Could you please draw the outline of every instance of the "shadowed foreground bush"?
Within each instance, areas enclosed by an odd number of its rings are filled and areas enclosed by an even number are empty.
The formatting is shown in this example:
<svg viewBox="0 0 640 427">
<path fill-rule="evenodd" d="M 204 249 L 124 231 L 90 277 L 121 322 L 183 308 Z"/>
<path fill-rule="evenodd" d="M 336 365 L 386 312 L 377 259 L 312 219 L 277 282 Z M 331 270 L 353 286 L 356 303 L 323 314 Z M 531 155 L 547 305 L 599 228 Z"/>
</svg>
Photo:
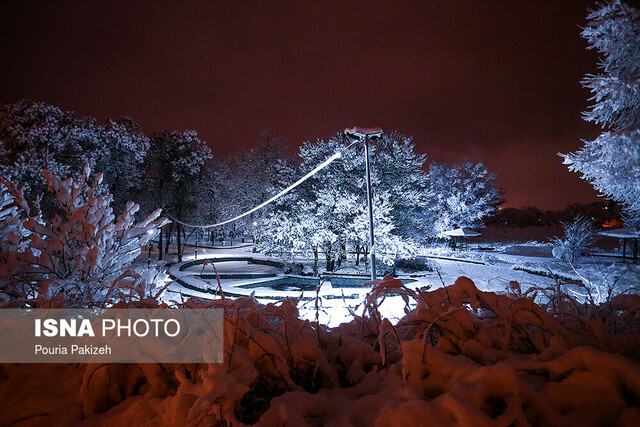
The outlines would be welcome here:
<svg viewBox="0 0 640 427">
<path fill-rule="evenodd" d="M 378 282 L 350 323 L 330 330 L 298 317 L 295 300 L 263 306 L 250 299 L 186 302 L 187 306 L 225 307 L 225 358 L 222 364 L 182 365 L 143 364 L 115 365 L 3 365 L 0 369 L 0 424 L 37 425 L 47 424 L 126 425 L 292 425 L 438 425 L 634 425 L 640 417 L 640 343 L 638 339 L 640 296 L 624 294 L 602 305 L 587 307 L 561 295 L 545 305 L 536 304 L 533 298 L 520 296 L 518 283 L 512 282 L 513 296 L 478 291 L 472 281 L 461 276 L 454 285 L 425 293 L 406 288 L 399 280 L 388 277 Z M 377 306 L 391 293 L 419 304 L 395 325 L 380 317 Z"/>
</svg>

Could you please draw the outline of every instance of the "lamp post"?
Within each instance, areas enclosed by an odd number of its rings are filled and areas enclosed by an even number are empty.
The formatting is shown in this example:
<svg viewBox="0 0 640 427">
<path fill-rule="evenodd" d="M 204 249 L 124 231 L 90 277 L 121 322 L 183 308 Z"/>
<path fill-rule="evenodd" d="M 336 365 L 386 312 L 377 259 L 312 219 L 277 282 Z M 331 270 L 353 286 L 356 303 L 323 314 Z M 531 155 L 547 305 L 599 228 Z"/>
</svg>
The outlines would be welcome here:
<svg viewBox="0 0 640 427">
<path fill-rule="evenodd" d="M 195 237 L 195 259 L 197 259 L 198 255 L 198 238 L 199 230 L 196 230 Z"/>
<path fill-rule="evenodd" d="M 380 138 L 383 133 L 382 129 L 377 127 L 373 128 L 368 128 L 355 127 L 345 129 L 345 135 L 354 140 L 361 140 L 364 142 L 365 152 L 366 177 L 367 195 L 367 200 L 369 219 L 369 230 L 371 270 L 371 279 L 376 281 L 375 249 L 374 238 L 374 231 L 371 184 L 369 152 L 368 147 L 368 140 L 376 140 Z"/>
</svg>

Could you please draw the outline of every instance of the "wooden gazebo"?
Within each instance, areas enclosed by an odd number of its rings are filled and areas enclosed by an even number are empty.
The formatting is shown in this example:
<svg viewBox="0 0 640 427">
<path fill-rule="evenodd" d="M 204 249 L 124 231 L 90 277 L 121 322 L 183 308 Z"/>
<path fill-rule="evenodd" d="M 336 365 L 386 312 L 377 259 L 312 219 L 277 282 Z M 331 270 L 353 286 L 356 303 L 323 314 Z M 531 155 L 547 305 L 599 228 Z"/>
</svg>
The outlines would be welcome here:
<svg viewBox="0 0 640 427">
<path fill-rule="evenodd" d="M 468 249 L 468 243 L 467 239 L 470 237 L 474 237 L 482 235 L 479 232 L 463 227 L 443 232 L 452 239 L 452 247 L 455 249 Z"/>
</svg>

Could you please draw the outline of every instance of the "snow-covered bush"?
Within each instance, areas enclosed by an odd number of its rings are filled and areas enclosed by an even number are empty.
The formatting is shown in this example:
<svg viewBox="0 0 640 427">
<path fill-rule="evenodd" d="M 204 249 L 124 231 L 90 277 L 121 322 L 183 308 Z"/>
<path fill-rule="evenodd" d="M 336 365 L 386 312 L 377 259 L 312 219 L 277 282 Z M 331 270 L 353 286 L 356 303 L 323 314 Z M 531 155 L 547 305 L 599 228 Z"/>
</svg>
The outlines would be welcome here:
<svg viewBox="0 0 640 427">
<path fill-rule="evenodd" d="M 164 364 L 0 365 L 0 400 L 3 404 L 0 424 L 11 424 L 18 420 L 37 420 L 40 424 L 144 425 L 414 425 L 426 422 L 431 425 L 634 425 L 639 417 L 640 369 L 636 363 L 640 357 L 640 296 L 626 295 L 584 316 L 580 304 L 567 297 L 553 305 L 539 305 L 521 292 L 518 283 L 511 282 L 513 297 L 478 290 L 470 279 L 460 277 L 455 284 L 429 292 L 415 291 L 404 286 L 401 281 L 387 277 L 377 283 L 352 322 L 332 329 L 299 318 L 295 299 L 262 306 L 250 298 L 205 302 L 193 299 L 183 305 L 196 308 L 210 306 L 224 308 L 224 362 L 216 364 L 169 365 Z M 417 306 L 395 325 L 380 316 L 378 307 L 389 294 L 400 295 Z"/>
<path fill-rule="evenodd" d="M 112 196 L 96 196 L 95 192 L 103 177 L 99 173 L 92 184 L 88 182 L 90 171 L 87 165 L 80 180 L 69 178 L 64 181 L 47 171 L 43 172 L 60 211 L 48 225 L 37 218 L 26 218 L 28 212 L 20 193 L 10 183 L 3 186 L 2 197 L 16 206 L 8 208 L 10 214 L 0 218 L 0 231 L 13 226 L 8 242 L 17 242 L 19 233 L 29 235 L 29 240 L 21 246 L 16 244 L 3 250 L 2 266 L 0 266 L 0 294 L 18 304 L 28 301 L 34 301 L 39 304 L 47 302 L 66 305 L 77 305 L 86 307 L 113 302 L 113 298 L 130 301 L 142 300 L 149 296 L 153 283 L 149 276 L 155 271 L 146 271 L 144 267 L 130 265 L 141 252 L 141 247 L 155 237 L 160 227 L 168 222 L 165 218 L 159 218 L 160 210 L 156 211 L 143 221 L 135 223 L 135 214 L 139 206 L 132 202 L 127 203 L 125 211 L 116 219 L 111 206 Z M 25 217 L 18 218 L 15 211 L 20 206 Z M 24 233 L 20 231 L 19 226 L 24 228 Z"/>
<path fill-rule="evenodd" d="M 425 257 L 415 256 L 417 257 L 404 258 L 400 258 L 395 261 L 395 268 L 405 271 L 434 271 L 434 262 Z"/>
<path fill-rule="evenodd" d="M 581 302 L 587 302 L 593 305 L 607 303 L 617 296 L 623 294 L 636 293 L 640 293 L 640 268 L 636 265 L 627 265 L 613 263 L 609 265 L 583 265 L 579 267 L 572 266 L 573 274 L 579 278 L 579 285 L 570 287 L 567 292 Z"/>
<path fill-rule="evenodd" d="M 592 243 L 595 236 L 595 229 L 591 221 L 585 217 L 579 216 L 568 222 L 560 222 L 564 230 L 564 237 L 560 238 L 553 238 L 554 247 L 552 251 L 554 257 L 562 262 L 574 263 L 582 253 L 582 251 Z"/>
<path fill-rule="evenodd" d="M 14 250 L 21 250 L 24 246 L 27 233 L 23 223 L 29 218 L 30 210 L 23 196 L 22 191 L 18 190 L 13 183 L 0 179 L 0 256 Z"/>
</svg>

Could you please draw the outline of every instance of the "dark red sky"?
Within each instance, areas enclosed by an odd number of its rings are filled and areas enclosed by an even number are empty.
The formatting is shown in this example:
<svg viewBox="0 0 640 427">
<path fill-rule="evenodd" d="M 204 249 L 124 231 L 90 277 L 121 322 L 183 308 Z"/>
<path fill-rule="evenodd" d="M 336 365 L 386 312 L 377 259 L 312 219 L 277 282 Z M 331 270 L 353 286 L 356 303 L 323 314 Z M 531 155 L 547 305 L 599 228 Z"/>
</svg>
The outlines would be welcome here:
<svg viewBox="0 0 640 427">
<path fill-rule="evenodd" d="M 427 153 L 431 160 L 456 162 L 469 155 L 497 173 L 509 206 L 535 205 L 556 210 L 570 203 L 594 201 L 596 192 L 575 173 L 570 173 L 555 153 L 577 150 L 581 138 L 594 138 L 599 128 L 580 119 L 590 93 L 578 84 L 584 74 L 596 71 L 596 57 L 579 34 L 593 1 L 510 0 L 498 1 L 305 1 L 284 3 L 265 1 L 186 1 L 112 2 L 8 0 L 0 4 L 0 103 L 14 102 L 22 98 L 40 100 L 99 119 L 127 115 L 140 123 L 145 131 L 196 129 L 218 156 L 253 146 L 264 129 L 296 146 L 305 140 L 328 137 L 349 125 L 376 126 L 413 135 L 419 151 Z"/>
</svg>

